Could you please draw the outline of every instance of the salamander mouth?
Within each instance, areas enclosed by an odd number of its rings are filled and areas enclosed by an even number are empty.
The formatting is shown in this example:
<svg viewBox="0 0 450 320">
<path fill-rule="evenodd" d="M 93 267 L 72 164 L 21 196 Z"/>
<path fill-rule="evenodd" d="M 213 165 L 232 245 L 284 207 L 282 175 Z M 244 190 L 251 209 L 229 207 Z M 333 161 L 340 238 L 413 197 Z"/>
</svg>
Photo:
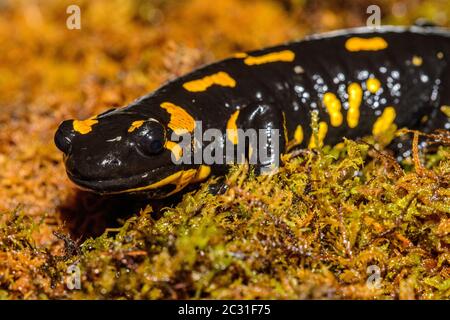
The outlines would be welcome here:
<svg viewBox="0 0 450 320">
<path fill-rule="evenodd" d="M 110 194 L 129 193 L 137 193 L 141 189 L 152 196 L 162 197 L 174 189 L 176 185 L 167 185 L 152 189 L 146 189 L 146 187 L 158 182 L 176 172 L 178 168 L 171 166 L 164 167 L 161 167 L 150 171 L 135 175 L 111 179 L 91 179 L 78 176 L 67 170 L 67 174 L 70 180 L 76 184 L 80 188 L 84 190 L 104 195 Z"/>
</svg>

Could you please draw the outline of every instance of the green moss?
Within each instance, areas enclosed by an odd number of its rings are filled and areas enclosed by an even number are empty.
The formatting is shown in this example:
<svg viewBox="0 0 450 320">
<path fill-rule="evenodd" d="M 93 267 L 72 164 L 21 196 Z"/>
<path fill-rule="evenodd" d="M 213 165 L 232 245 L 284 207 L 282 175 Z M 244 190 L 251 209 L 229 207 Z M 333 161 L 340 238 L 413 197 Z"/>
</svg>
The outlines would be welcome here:
<svg viewBox="0 0 450 320">
<path fill-rule="evenodd" d="M 164 208 L 160 219 L 153 218 L 152 209 L 148 206 L 140 214 L 129 219 L 120 228 L 108 230 L 100 237 L 84 241 L 78 246 L 65 237 L 66 249 L 64 254 L 55 255 L 36 245 L 30 236 L 39 227 L 17 212 L 0 228 L 1 254 L 18 259 L 28 259 L 35 264 L 19 265 L 25 275 L 34 272 L 28 293 L 32 298 L 129 298 L 146 299 L 169 298 L 388 298 L 448 298 L 450 291 L 449 280 L 449 184 L 450 165 L 448 147 L 442 147 L 434 154 L 425 155 L 425 167 L 405 171 L 388 156 L 365 143 L 346 140 L 343 145 L 315 151 L 310 150 L 287 156 L 280 170 L 272 176 L 254 176 L 247 166 L 235 166 L 227 176 L 228 191 L 222 195 L 210 195 L 207 190 L 214 177 L 198 190 L 185 195 L 180 203 L 172 208 Z M 0 297 L 4 299 L 22 297 L 27 294 L 16 288 L 19 278 L 10 262 L 0 281 Z M 82 290 L 68 290 L 65 283 L 68 276 L 66 270 L 73 263 L 80 268 Z M 372 289 L 365 283 L 371 274 L 366 270 L 370 266 L 379 267 L 382 279 L 380 289 Z"/>
</svg>

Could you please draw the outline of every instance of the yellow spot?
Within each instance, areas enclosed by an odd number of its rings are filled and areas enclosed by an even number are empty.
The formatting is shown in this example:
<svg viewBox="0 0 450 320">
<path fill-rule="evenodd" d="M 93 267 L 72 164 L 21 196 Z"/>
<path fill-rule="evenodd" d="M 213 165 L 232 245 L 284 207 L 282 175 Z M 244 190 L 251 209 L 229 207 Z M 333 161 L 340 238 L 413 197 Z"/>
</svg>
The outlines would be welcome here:
<svg viewBox="0 0 450 320">
<path fill-rule="evenodd" d="M 438 59 L 442 59 L 444 56 L 443 52 L 438 52 L 436 56 L 437 56 Z"/>
<path fill-rule="evenodd" d="M 347 89 L 349 98 L 349 108 L 347 114 L 347 121 L 348 125 L 350 128 L 354 128 L 358 125 L 360 116 L 360 107 L 362 99 L 362 90 L 361 86 L 357 83 L 351 83 L 348 87 Z"/>
<path fill-rule="evenodd" d="M 239 58 L 240 59 L 248 57 L 248 54 L 246 53 L 235 53 L 234 56 L 235 58 Z"/>
<path fill-rule="evenodd" d="M 323 142 L 326 136 L 328 130 L 328 126 L 327 123 L 322 121 L 322 122 L 319 123 L 319 127 L 317 136 L 319 144 L 319 148 L 323 146 Z M 317 148 L 316 140 L 313 134 L 310 139 L 309 146 L 310 149 Z"/>
<path fill-rule="evenodd" d="M 183 153 L 183 151 L 179 144 L 176 143 L 172 141 L 167 141 L 165 144 L 165 148 L 171 151 L 177 161 L 182 158 L 181 157 Z"/>
<path fill-rule="evenodd" d="M 239 144 L 238 143 L 238 137 L 237 126 L 236 122 L 239 114 L 239 109 L 232 114 L 227 123 L 227 136 L 230 141 L 235 145 Z"/>
<path fill-rule="evenodd" d="M 164 109 L 171 115 L 170 120 L 168 126 L 170 128 L 178 135 L 189 132 L 193 132 L 195 126 L 195 122 L 194 118 L 181 107 L 169 102 L 165 102 L 160 105 Z"/>
<path fill-rule="evenodd" d="M 218 85 L 224 87 L 236 87 L 236 81 L 227 73 L 222 71 L 202 78 L 197 80 L 194 80 L 184 83 L 183 86 L 185 89 L 191 92 L 201 92 L 206 90 L 213 85 Z"/>
<path fill-rule="evenodd" d="M 396 117 L 396 112 L 394 107 L 390 106 L 389 106 L 384 109 L 384 110 L 381 116 L 377 118 L 373 126 L 372 132 L 374 136 L 377 136 L 382 134 L 388 130 L 394 122 L 394 121 Z"/>
<path fill-rule="evenodd" d="M 376 51 L 384 49 L 388 47 L 387 43 L 383 38 L 379 37 L 368 38 L 352 37 L 347 40 L 345 44 L 345 48 L 349 51 L 353 52 L 362 51 Z"/>
<path fill-rule="evenodd" d="M 412 59 L 412 64 L 416 66 L 421 66 L 423 62 L 423 61 L 422 57 L 414 55 Z"/>
<path fill-rule="evenodd" d="M 369 78 L 368 80 L 367 78 L 366 84 L 368 91 L 374 94 L 380 89 L 381 85 L 380 81 L 376 78 Z"/>
<path fill-rule="evenodd" d="M 298 125 L 294 133 L 294 139 L 296 143 L 297 144 L 301 144 L 303 142 L 304 136 L 303 129 L 301 125 Z"/>
<path fill-rule="evenodd" d="M 204 180 L 210 175 L 211 171 L 211 170 L 210 166 L 205 165 L 201 165 L 197 171 L 196 175 L 191 182 L 192 183 L 194 183 L 199 182 Z"/>
<path fill-rule="evenodd" d="M 343 121 L 343 117 L 341 111 L 341 103 L 339 99 L 337 98 L 335 94 L 328 92 L 324 94 L 323 101 L 323 102 L 329 114 L 330 118 L 330 122 L 332 126 L 337 127 L 341 125 Z"/>
<path fill-rule="evenodd" d="M 73 130 L 81 134 L 86 134 L 92 131 L 92 126 L 98 123 L 98 120 L 95 119 L 95 115 L 94 117 L 84 120 L 74 120 L 73 123 Z"/>
<path fill-rule="evenodd" d="M 449 118 L 450 118 L 450 106 L 446 105 L 442 105 L 444 106 L 441 106 L 440 110 Z"/>
<path fill-rule="evenodd" d="M 138 128 L 142 126 L 142 124 L 146 121 L 142 120 L 136 120 L 138 121 L 134 121 L 128 129 L 129 134 L 130 133 L 137 129 Z"/>
<path fill-rule="evenodd" d="M 295 58 L 295 54 L 293 51 L 289 50 L 284 50 L 282 51 L 270 53 L 260 56 L 255 57 L 253 56 L 248 56 L 244 59 L 244 63 L 247 65 L 258 65 L 275 62 L 292 62 Z"/>
</svg>

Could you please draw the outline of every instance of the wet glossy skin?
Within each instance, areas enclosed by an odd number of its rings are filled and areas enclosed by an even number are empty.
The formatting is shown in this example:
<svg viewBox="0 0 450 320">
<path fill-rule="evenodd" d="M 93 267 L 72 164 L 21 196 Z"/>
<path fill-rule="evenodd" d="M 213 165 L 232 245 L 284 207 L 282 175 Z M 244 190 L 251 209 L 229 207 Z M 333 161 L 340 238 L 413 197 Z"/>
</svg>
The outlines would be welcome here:
<svg viewBox="0 0 450 320">
<path fill-rule="evenodd" d="M 372 134 L 380 134 L 393 124 L 398 127 L 419 128 L 426 131 L 441 128 L 450 129 L 449 119 L 443 110 L 450 104 L 450 34 L 445 30 L 434 28 L 403 28 L 385 27 L 375 32 L 365 29 L 346 30 L 335 33 L 311 37 L 302 41 L 243 54 L 204 67 L 164 85 L 156 91 L 123 108 L 83 121 L 65 121 L 55 135 L 56 144 L 65 154 L 65 163 L 69 177 L 79 186 L 100 193 L 135 192 L 144 191 L 152 197 L 160 197 L 176 192 L 188 184 L 206 178 L 210 172 L 223 172 L 223 165 L 212 165 L 210 169 L 196 165 L 174 165 L 170 156 L 176 150 L 169 138 L 173 130 L 192 132 L 195 120 L 202 121 L 203 129 L 216 128 L 224 132 L 230 127 L 258 129 L 268 127 L 278 128 L 282 131 L 280 147 L 282 152 L 293 146 L 307 147 L 312 145 L 310 123 L 312 110 L 318 110 L 321 123 L 319 134 L 325 144 L 335 144 L 345 137 L 354 138 Z M 224 134 L 224 139 L 233 139 Z"/>
</svg>

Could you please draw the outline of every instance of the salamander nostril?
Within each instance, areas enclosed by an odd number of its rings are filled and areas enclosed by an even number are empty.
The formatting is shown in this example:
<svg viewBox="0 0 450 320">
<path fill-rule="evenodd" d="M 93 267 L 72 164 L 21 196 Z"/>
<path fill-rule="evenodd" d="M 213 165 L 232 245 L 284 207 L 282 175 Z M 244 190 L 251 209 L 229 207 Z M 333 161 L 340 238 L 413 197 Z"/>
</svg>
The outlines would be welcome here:
<svg viewBox="0 0 450 320">
<path fill-rule="evenodd" d="M 73 129 L 72 120 L 66 120 L 61 123 L 58 129 L 55 134 L 54 139 L 55 144 L 59 150 L 66 154 L 70 152 L 72 140 L 75 134 Z"/>
</svg>

